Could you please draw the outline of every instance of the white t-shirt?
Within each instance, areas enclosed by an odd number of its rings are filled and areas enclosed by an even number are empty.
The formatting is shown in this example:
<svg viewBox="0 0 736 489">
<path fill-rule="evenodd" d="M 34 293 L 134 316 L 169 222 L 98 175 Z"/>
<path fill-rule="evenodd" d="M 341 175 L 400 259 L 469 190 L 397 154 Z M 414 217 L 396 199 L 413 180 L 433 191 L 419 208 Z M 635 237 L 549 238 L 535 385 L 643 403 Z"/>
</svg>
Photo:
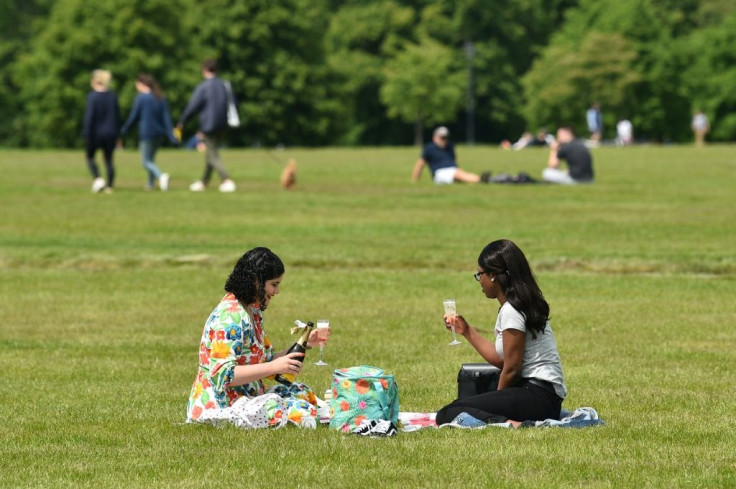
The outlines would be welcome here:
<svg viewBox="0 0 736 489">
<path fill-rule="evenodd" d="M 554 336 L 548 321 L 542 333 L 537 333 L 536 339 L 533 339 L 532 334 L 525 326 L 525 317 L 507 301 L 499 310 L 495 328 L 496 338 L 495 347 L 499 356 L 503 361 L 503 343 L 502 332 L 507 329 L 513 329 L 525 332 L 525 342 L 521 370 L 521 376 L 525 378 L 534 378 L 552 383 L 558 396 L 564 399 L 567 393 L 559 355 Z"/>
<path fill-rule="evenodd" d="M 624 119 L 617 123 L 617 133 L 620 138 L 625 141 L 630 140 L 632 137 L 633 127 L 632 123 L 628 120 Z"/>
<path fill-rule="evenodd" d="M 708 119 L 706 115 L 702 113 L 698 113 L 694 115 L 692 122 L 693 129 L 702 131 L 707 129 L 708 125 Z"/>
</svg>

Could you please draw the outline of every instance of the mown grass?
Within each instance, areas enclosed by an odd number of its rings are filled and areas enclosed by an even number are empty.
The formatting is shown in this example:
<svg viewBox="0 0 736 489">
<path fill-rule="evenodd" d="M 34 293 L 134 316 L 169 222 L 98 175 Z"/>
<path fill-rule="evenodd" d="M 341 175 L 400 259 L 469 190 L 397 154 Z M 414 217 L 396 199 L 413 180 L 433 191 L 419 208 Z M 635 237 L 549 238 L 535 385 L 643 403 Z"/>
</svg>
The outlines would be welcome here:
<svg viewBox="0 0 736 489">
<path fill-rule="evenodd" d="M 736 334 L 734 231 L 736 148 L 718 145 L 701 150 L 685 147 L 604 148 L 595 151 L 596 185 L 567 188 L 548 186 L 433 186 L 426 175 L 420 185 L 407 182 L 418 151 L 412 148 L 225 151 L 225 160 L 239 186 L 237 194 L 190 194 L 185 187 L 200 174 L 201 155 L 177 150 L 162 151 L 159 161 L 174 176 L 168 194 L 142 192 L 144 175 L 134 151 L 118 154 L 119 185 L 114 195 L 91 195 L 81 153 L 73 152 L 0 151 L 2 221 L 0 225 L 0 414 L 0 485 L 7 487 L 178 487 L 237 486 L 358 487 L 736 487 L 736 443 L 733 436 Z M 239 254 L 255 245 L 269 245 L 288 265 L 283 291 L 266 314 L 266 327 L 278 347 L 289 345 L 288 327 L 295 318 L 330 317 L 334 330 L 325 354 L 330 369 L 307 365 L 302 378 L 320 393 L 328 385 L 332 366 L 378 364 L 398 377 L 402 410 L 431 411 L 452 400 L 459 363 L 477 360 L 468 345 L 452 348 L 441 324 L 441 300 L 454 295 L 461 313 L 489 333 L 498 305 L 483 299 L 472 276 L 478 252 L 489 240 L 510 237 L 527 252 L 549 301 L 570 394 L 565 407 L 595 406 L 608 425 L 582 430 L 422 431 L 385 440 L 362 439 L 320 430 L 240 431 L 182 424 L 203 322 L 222 294 L 222 284 Z M 506 152 L 487 147 L 459 148 L 460 161 L 470 170 L 539 174 L 547 157 L 543 151 Z M 298 191 L 281 192 L 275 159 L 296 158 L 301 169 Z"/>
</svg>

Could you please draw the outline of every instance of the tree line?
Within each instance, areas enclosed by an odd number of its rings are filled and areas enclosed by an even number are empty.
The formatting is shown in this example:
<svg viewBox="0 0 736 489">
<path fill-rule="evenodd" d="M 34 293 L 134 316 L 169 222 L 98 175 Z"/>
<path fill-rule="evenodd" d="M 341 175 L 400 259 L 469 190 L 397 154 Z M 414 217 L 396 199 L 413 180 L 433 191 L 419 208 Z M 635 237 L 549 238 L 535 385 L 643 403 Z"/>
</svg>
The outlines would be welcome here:
<svg viewBox="0 0 736 489">
<path fill-rule="evenodd" d="M 91 70 L 98 68 L 111 70 L 124 114 L 133 105 L 135 76 L 142 71 L 155 75 L 164 90 L 176 119 L 200 78 L 200 61 L 211 57 L 219 59 L 221 77 L 232 81 L 243 125 L 229 134 L 231 145 L 369 145 L 408 144 L 422 140 L 437 123 L 449 126 L 455 139 L 491 142 L 516 138 L 523 131 L 566 124 L 585 134 L 585 110 L 593 101 L 602 105 L 605 137 L 613 138 L 617 118 L 631 119 L 637 138 L 661 142 L 690 140 L 691 113 L 700 108 L 710 119 L 712 140 L 732 140 L 736 135 L 736 5 L 730 0 L 97 0 L 0 0 L 0 64 L 0 145 L 26 147 L 81 147 L 81 123 Z"/>
</svg>

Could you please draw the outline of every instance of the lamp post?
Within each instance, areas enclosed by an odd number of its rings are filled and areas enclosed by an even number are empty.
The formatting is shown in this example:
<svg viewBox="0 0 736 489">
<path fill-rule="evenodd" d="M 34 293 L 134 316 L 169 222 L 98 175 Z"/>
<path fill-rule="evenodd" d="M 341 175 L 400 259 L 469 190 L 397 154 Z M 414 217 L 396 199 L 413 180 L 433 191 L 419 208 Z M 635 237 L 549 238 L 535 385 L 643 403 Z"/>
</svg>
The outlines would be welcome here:
<svg viewBox="0 0 736 489">
<path fill-rule="evenodd" d="M 475 116 L 474 85 L 474 58 L 476 53 L 474 43 L 468 39 L 465 42 L 463 47 L 467 61 L 468 79 L 466 98 L 466 129 L 467 145 L 475 145 Z"/>
</svg>

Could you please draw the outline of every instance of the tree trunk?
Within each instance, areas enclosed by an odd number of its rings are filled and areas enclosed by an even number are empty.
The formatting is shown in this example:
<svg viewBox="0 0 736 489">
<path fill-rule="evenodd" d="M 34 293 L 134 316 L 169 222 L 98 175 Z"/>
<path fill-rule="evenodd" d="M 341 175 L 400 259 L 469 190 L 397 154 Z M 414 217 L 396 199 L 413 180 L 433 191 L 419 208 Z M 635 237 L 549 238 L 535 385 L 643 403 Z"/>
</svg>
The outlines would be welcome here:
<svg viewBox="0 0 736 489">
<path fill-rule="evenodd" d="M 423 124 L 421 118 L 417 118 L 414 125 L 414 146 L 422 146 L 423 142 Z"/>
</svg>

